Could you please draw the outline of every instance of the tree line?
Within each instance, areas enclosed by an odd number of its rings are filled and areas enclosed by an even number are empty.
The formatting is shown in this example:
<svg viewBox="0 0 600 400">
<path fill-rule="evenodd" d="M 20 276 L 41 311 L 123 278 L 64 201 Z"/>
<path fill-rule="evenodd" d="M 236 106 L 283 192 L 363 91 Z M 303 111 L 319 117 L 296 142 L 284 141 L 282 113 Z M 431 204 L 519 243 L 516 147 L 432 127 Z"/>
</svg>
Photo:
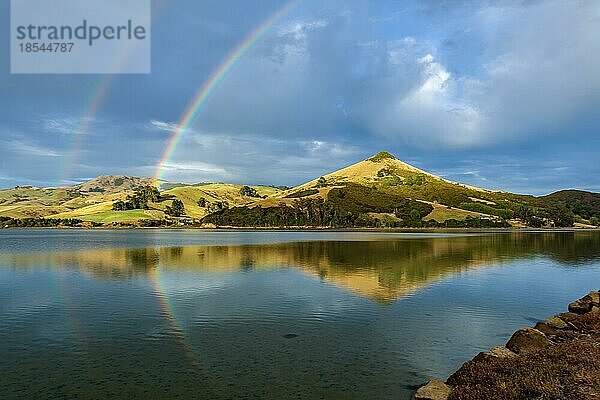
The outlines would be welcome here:
<svg viewBox="0 0 600 400">
<path fill-rule="evenodd" d="M 72 218 L 65 219 L 53 218 L 21 218 L 19 219 L 7 217 L 0 217 L 0 227 L 8 228 L 17 227 L 74 227 L 81 226 L 84 222 L 84 220 Z M 85 223 L 90 224 L 93 226 L 97 226 L 99 224 L 87 222 Z"/>
</svg>

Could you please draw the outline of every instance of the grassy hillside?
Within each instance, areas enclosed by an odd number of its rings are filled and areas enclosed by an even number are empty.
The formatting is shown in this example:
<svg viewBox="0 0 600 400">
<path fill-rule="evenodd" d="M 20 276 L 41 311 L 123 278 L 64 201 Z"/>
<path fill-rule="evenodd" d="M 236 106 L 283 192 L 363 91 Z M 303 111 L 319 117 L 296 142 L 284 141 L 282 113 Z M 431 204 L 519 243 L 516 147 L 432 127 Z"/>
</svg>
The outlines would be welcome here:
<svg viewBox="0 0 600 400">
<path fill-rule="evenodd" d="M 232 208 L 213 213 L 204 218 L 204 222 L 222 226 L 313 226 L 317 227 L 378 226 L 387 225 L 398 226 L 403 221 L 420 218 L 430 213 L 433 209 L 430 205 L 391 194 L 369 187 L 348 182 L 345 187 L 336 187 L 329 191 L 326 199 L 314 196 L 294 199 L 291 204 L 281 203 L 275 206 L 261 207 L 254 204 L 242 207 Z"/>
<path fill-rule="evenodd" d="M 137 188 L 152 181 L 148 178 L 140 178 L 120 176 L 102 176 L 76 186 L 56 188 L 38 188 L 30 186 L 23 186 L 0 191 L 0 216 L 16 218 L 56 217 L 63 218 L 71 218 L 76 216 L 85 215 L 90 212 L 98 212 L 110 209 L 113 201 L 124 198 Z"/>
<path fill-rule="evenodd" d="M 579 202 L 573 202 L 568 195 L 537 197 L 489 190 L 461 184 L 438 177 L 403 162 L 386 152 L 381 152 L 368 159 L 322 176 L 299 186 L 247 205 L 242 209 L 224 210 L 207 217 L 202 222 L 219 225 L 263 226 L 271 224 L 298 224 L 319 226 L 325 222 L 339 227 L 339 215 L 345 215 L 344 224 L 359 226 L 502 226 L 510 224 L 517 226 L 571 226 L 577 217 L 590 218 L 600 201 L 594 193 L 578 194 Z M 427 212 L 414 203 L 428 206 Z M 297 213 L 304 208 L 305 218 Z"/>
<path fill-rule="evenodd" d="M 59 188 L 18 187 L 0 191 L 0 216 L 21 219 L 40 217 L 101 223 L 140 223 L 144 220 L 162 220 L 161 224 L 198 222 L 220 226 L 311 226 L 442 227 L 551 226 L 572 226 L 574 222 L 586 225 L 600 223 L 600 194 L 574 190 L 562 191 L 540 197 L 487 190 L 446 180 L 402 162 L 389 153 L 381 152 L 365 160 L 319 177 L 297 187 L 280 189 L 268 186 L 250 186 L 222 183 L 202 183 L 189 185 L 178 183 L 160 182 L 160 192 L 154 187 L 152 179 L 123 176 L 102 176 L 75 186 Z"/>
<path fill-rule="evenodd" d="M 562 190 L 540 198 L 541 202 L 550 204 L 555 203 L 559 203 L 563 205 L 575 214 L 581 217 L 582 219 L 595 222 L 594 225 L 598 225 L 600 221 L 600 193 L 594 193 L 578 190 Z"/>
<path fill-rule="evenodd" d="M 183 202 L 186 216 L 192 218 L 201 218 L 208 214 L 217 202 L 232 207 L 250 204 L 259 198 L 242 195 L 241 190 L 245 185 L 234 184 L 212 183 L 185 186 L 177 184 L 161 193 L 160 201 L 148 202 L 148 209 L 140 210 L 113 211 L 113 205 L 117 200 L 126 201 L 129 196 L 133 196 L 136 190 L 151 183 L 152 179 L 121 176 L 102 176 L 93 180 L 72 187 L 43 189 L 31 187 L 20 187 L 0 191 L 0 216 L 20 219 L 43 217 L 59 219 L 76 219 L 101 223 L 124 222 L 135 222 L 144 219 L 164 219 L 166 207 L 171 206 L 175 198 Z M 265 197 L 277 194 L 280 190 L 273 187 L 263 186 L 250 186 L 258 196 Z M 203 207 L 198 204 L 202 197 L 206 203 Z"/>
<path fill-rule="evenodd" d="M 143 219 L 158 219 L 162 218 L 162 213 L 150 210 L 129 210 L 125 211 L 107 211 L 91 214 L 83 215 L 78 218 L 85 221 L 101 223 L 124 222 L 134 222 Z"/>
<path fill-rule="evenodd" d="M 65 203 L 79 195 L 77 192 L 69 188 L 45 189 L 28 186 L 24 186 L 0 191 L 0 216 L 12 217 L 17 218 L 42 217 L 69 210 Z"/>
<path fill-rule="evenodd" d="M 209 184 L 176 187 L 162 192 L 165 196 L 173 196 L 182 201 L 185 207 L 186 215 L 193 218 L 199 218 L 203 217 L 209 213 L 210 205 L 219 202 L 227 202 L 230 207 L 241 206 L 254 202 L 256 198 L 249 197 L 241 195 L 240 191 L 244 185 L 234 184 L 215 183 Z M 276 194 L 280 191 L 276 188 L 265 186 L 249 186 L 256 190 L 259 195 L 264 196 L 271 196 Z M 199 206 L 198 202 L 201 198 L 205 199 L 207 206 L 203 207 Z M 166 203 L 153 205 L 159 209 L 164 210 Z"/>
<path fill-rule="evenodd" d="M 469 217 L 473 218 L 477 218 L 481 216 L 485 216 L 486 214 L 479 213 L 471 211 L 468 211 L 436 203 L 429 203 L 434 209 L 422 219 L 425 221 L 429 221 L 433 220 L 439 222 L 444 222 L 450 220 L 457 220 L 462 221 Z"/>
</svg>

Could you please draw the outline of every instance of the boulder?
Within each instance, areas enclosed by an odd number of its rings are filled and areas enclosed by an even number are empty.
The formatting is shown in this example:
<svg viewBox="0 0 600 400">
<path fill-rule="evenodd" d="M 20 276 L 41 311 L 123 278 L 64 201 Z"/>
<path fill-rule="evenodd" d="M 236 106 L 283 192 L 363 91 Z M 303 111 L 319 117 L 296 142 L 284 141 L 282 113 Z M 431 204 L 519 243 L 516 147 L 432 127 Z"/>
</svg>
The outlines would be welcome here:
<svg viewBox="0 0 600 400">
<path fill-rule="evenodd" d="M 575 313 L 579 314 L 583 314 L 591 311 L 593 306 L 600 307 L 600 292 L 593 291 L 588 294 L 582 298 L 575 301 L 569 304 L 569 311 Z"/>
<path fill-rule="evenodd" d="M 568 308 L 570 312 L 572 312 L 578 314 L 583 314 L 589 311 L 588 307 L 588 303 L 583 301 L 583 299 L 579 299 L 569 304 Z"/>
<path fill-rule="evenodd" d="M 559 333 L 547 323 L 545 322 L 538 322 L 534 327 L 534 329 L 536 329 L 540 331 L 546 335 L 547 336 L 555 335 Z"/>
<path fill-rule="evenodd" d="M 447 400 L 453 388 L 440 381 L 436 380 L 430 380 L 427 384 L 418 389 L 413 396 L 413 400 Z"/>
<path fill-rule="evenodd" d="M 496 346 L 491 349 L 485 352 L 481 352 L 472 359 L 476 362 L 482 361 L 486 361 L 491 359 L 504 358 L 515 357 L 518 355 L 504 346 Z"/>
<path fill-rule="evenodd" d="M 543 332 L 533 328 L 524 328 L 514 333 L 506 345 L 508 349 L 518 354 L 523 354 L 533 352 L 545 348 L 549 346 L 549 340 Z"/>
<path fill-rule="evenodd" d="M 569 327 L 567 323 L 555 315 L 554 317 L 552 317 L 547 320 L 547 324 L 550 328 L 555 329 L 563 330 L 564 329 L 568 329 Z"/>
</svg>

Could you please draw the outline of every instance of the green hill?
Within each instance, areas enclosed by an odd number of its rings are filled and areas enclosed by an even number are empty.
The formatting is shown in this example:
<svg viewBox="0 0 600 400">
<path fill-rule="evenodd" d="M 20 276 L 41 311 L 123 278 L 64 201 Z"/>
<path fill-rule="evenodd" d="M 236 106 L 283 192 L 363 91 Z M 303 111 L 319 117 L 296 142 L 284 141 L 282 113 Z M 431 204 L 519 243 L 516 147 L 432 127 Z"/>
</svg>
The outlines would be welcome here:
<svg viewBox="0 0 600 400">
<path fill-rule="evenodd" d="M 596 224 L 600 216 L 600 193 L 594 193 L 578 190 L 562 190 L 540 198 L 541 202 L 546 202 L 550 204 L 554 203 L 558 203 L 563 205 L 575 214 L 585 220 L 589 220 L 595 218 Z"/>
<path fill-rule="evenodd" d="M 119 176 L 102 176 L 74 186 L 58 188 L 40 188 L 25 186 L 0 191 L 0 217 L 18 219 L 34 218 L 73 219 L 101 224 L 122 223 L 136 223 L 142 220 L 166 220 L 165 212 L 175 199 L 182 201 L 187 217 L 197 219 L 203 217 L 220 206 L 234 207 L 252 203 L 256 198 L 240 193 L 244 185 L 217 183 L 206 183 L 194 185 L 176 184 L 161 182 L 160 186 L 168 189 L 160 192 L 161 196 L 160 201 L 149 201 L 146 209 L 136 209 L 117 211 L 113 209 L 115 201 L 126 201 L 141 188 L 151 186 L 154 181 L 150 178 L 142 178 L 117 175 Z M 266 186 L 251 186 L 257 196 L 266 197 L 278 193 L 279 189 Z M 204 206 L 199 205 L 200 199 L 204 199 Z"/>
<path fill-rule="evenodd" d="M 341 226 L 409 227 L 481 227 L 526 226 L 538 227 L 547 226 L 572 226 L 575 218 L 582 218 L 589 222 L 598 212 L 594 207 L 600 204 L 597 194 L 585 192 L 585 209 L 588 213 L 578 214 L 580 209 L 551 196 L 537 197 L 483 189 L 446 180 L 403 162 L 386 152 L 381 152 L 365 160 L 322 176 L 299 186 L 243 207 L 220 211 L 204 218 L 204 223 L 220 226 Z"/>
<path fill-rule="evenodd" d="M 151 178 L 106 175 L 74 186 L 58 188 L 40 188 L 25 186 L 0 191 L 0 219 L 11 225 L 9 218 L 22 220 L 19 225 L 45 225 L 36 219 L 27 223 L 27 219 L 43 218 L 56 220 L 53 224 L 76 224 L 81 221 L 98 224 L 162 225 L 167 224 L 202 224 L 206 226 L 321 227 L 561 227 L 575 224 L 597 225 L 600 218 L 600 194 L 574 190 L 567 190 L 540 197 L 484 189 L 449 181 L 405 163 L 386 152 L 381 152 L 365 160 L 319 177 L 299 186 L 284 190 L 269 186 L 246 186 L 238 184 L 216 183 L 189 184 L 160 182 L 160 192 L 155 188 Z"/>
</svg>

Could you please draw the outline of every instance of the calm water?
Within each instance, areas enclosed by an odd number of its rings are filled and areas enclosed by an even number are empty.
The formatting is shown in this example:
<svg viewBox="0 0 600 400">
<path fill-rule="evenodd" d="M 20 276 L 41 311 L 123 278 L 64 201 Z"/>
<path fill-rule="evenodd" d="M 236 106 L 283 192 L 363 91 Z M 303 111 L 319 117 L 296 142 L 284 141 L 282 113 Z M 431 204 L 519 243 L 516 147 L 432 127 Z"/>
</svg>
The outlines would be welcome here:
<svg viewBox="0 0 600 400">
<path fill-rule="evenodd" d="M 462 234 L 192 231 L 160 230 L 87 231 L 67 230 L 4 230 L 0 232 L 0 394 L 3 399 L 61 398 L 84 399 L 239 399 L 408 399 L 414 387 L 433 377 L 443 378 L 479 351 L 505 342 L 513 331 L 564 310 L 568 302 L 600 286 L 600 232 Z"/>
</svg>

